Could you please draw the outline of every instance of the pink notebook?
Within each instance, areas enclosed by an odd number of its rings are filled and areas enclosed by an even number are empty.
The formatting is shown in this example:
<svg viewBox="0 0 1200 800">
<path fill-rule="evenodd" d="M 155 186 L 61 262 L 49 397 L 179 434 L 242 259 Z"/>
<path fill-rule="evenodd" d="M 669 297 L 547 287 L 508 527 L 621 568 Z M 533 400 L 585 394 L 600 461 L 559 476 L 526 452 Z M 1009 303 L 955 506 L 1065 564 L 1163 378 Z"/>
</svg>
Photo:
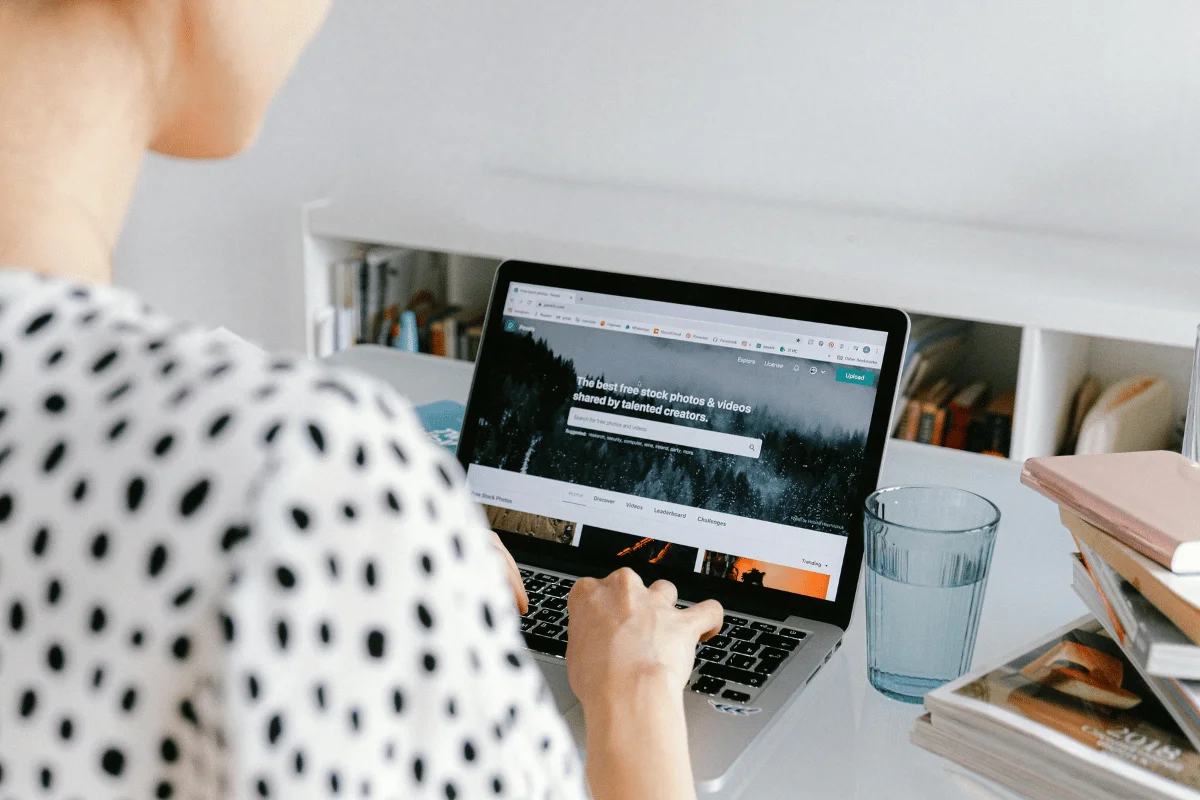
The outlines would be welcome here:
<svg viewBox="0 0 1200 800">
<path fill-rule="evenodd" d="M 1200 573 L 1200 466 L 1176 453 L 1161 451 L 1035 458 L 1026 460 L 1021 478 L 1023 482 L 1103 531 L 1176 573 Z"/>
</svg>

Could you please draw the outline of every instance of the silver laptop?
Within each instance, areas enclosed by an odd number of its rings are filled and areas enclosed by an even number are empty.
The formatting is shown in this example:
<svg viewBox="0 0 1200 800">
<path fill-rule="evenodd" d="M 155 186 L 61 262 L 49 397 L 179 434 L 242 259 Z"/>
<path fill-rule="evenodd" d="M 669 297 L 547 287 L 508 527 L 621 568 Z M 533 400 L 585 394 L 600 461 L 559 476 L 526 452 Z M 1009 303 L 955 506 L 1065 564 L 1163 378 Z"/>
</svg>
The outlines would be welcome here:
<svg viewBox="0 0 1200 800">
<path fill-rule="evenodd" d="M 472 492 L 520 565 L 531 603 L 521 627 L 571 725 L 580 733 L 583 716 L 566 682 L 567 596 L 576 578 L 630 566 L 648 582 L 661 577 L 677 584 L 682 604 L 716 597 L 727 610 L 720 635 L 698 646 L 685 700 L 693 770 L 700 791 L 718 791 L 753 772 L 755 744 L 839 647 L 851 615 L 863 554 L 861 505 L 877 483 L 908 333 L 908 318 L 898 310 L 538 264 L 506 261 L 497 273 L 458 450 Z"/>
</svg>

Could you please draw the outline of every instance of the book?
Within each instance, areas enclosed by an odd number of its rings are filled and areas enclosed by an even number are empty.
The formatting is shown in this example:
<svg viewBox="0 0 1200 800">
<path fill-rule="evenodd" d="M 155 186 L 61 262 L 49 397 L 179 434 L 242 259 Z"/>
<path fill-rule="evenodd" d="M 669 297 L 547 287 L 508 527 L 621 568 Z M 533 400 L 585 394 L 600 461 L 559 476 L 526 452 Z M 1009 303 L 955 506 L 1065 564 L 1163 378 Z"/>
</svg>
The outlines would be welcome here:
<svg viewBox="0 0 1200 800">
<path fill-rule="evenodd" d="M 1112 612 L 1112 608 L 1100 590 L 1082 554 L 1074 554 L 1072 588 L 1096 618 L 1101 622 L 1109 636 L 1121 646 L 1125 655 L 1138 670 L 1145 681 L 1194 747 L 1200 747 L 1200 681 L 1153 674 L 1141 654 L 1122 631 L 1121 625 Z"/>
<path fill-rule="evenodd" d="M 1015 392 L 1010 390 L 1002 393 L 989 402 L 983 413 L 982 447 L 978 452 L 987 455 L 1007 458 L 1010 452 L 1012 430 L 1015 405 Z"/>
<path fill-rule="evenodd" d="M 360 279 L 363 262 L 361 254 L 357 253 L 346 258 L 336 261 L 330 265 L 330 294 L 335 311 L 333 323 L 334 330 L 335 350 L 342 350 L 358 342 L 358 336 L 361 325 L 361 304 Z"/>
<path fill-rule="evenodd" d="M 921 401 L 915 397 L 908 400 L 902 414 L 898 425 L 897 438 L 908 441 L 916 441 L 921 413 Z"/>
<path fill-rule="evenodd" d="M 1087 544 L 1077 540 L 1080 552 L 1076 572 L 1081 569 L 1108 612 L 1112 625 L 1110 631 L 1144 673 L 1161 677 L 1200 680 L 1200 647 L 1190 641 L 1187 636 L 1127 581 L 1114 570 Z"/>
<path fill-rule="evenodd" d="M 461 403 L 449 400 L 442 400 L 418 406 L 414 409 L 431 441 L 455 453 L 458 444 L 465 408 Z"/>
<path fill-rule="evenodd" d="M 910 738 L 913 742 L 1034 799 L 1195 798 L 1200 790 L 1200 755 L 1132 664 L 1096 619 L 1088 615 L 1026 646 L 997 667 L 980 669 L 930 692 L 924 700 L 929 715 L 917 721 Z"/>
<path fill-rule="evenodd" d="M 1021 478 L 1024 483 L 1130 547 L 1176 573 L 1200 572 L 1200 466 L 1177 453 L 1152 451 L 1140 452 L 1034 458 L 1026 461 Z"/>
<path fill-rule="evenodd" d="M 944 433 L 946 414 L 946 405 L 955 390 L 954 386 L 946 377 L 937 381 L 925 392 L 920 395 L 921 402 L 916 437 L 917 442 L 936 445 L 941 445 Z"/>
<path fill-rule="evenodd" d="M 1083 420 L 1075 449 L 1076 454 L 1118 453 L 1162 449 L 1168 445 L 1173 424 L 1174 403 L 1170 387 L 1160 375 L 1138 375 L 1113 384 L 1101 394 Z"/>
<path fill-rule="evenodd" d="M 1175 574 L 1118 540 L 1097 528 L 1067 509 L 1060 508 L 1060 518 L 1077 541 L 1087 546 L 1114 571 L 1127 581 L 1165 616 L 1193 643 L 1200 643 L 1200 576 Z"/>
<path fill-rule="evenodd" d="M 946 408 L 946 419 L 943 446 L 954 449 L 965 449 L 970 423 L 986 399 L 988 386 L 986 382 L 978 381 L 961 390 L 951 399 Z"/>
<path fill-rule="evenodd" d="M 1072 399 L 1062 441 L 1057 454 L 1062 455 L 1070 455 L 1075 453 L 1077 443 L 1084 419 L 1096 402 L 1102 391 L 1102 385 L 1097 377 L 1088 375 L 1080 383 Z"/>
</svg>

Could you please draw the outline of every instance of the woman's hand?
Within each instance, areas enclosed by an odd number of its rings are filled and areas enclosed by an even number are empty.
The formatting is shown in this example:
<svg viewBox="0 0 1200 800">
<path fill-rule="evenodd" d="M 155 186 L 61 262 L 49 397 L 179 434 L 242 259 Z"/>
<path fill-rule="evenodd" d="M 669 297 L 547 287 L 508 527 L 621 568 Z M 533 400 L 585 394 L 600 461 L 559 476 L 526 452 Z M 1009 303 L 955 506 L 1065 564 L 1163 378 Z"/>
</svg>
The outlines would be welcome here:
<svg viewBox="0 0 1200 800">
<path fill-rule="evenodd" d="M 683 709 L 683 692 L 693 667 L 696 641 L 710 638 L 721 629 L 723 614 L 720 604 L 710 599 L 685 609 L 676 609 L 677 591 L 672 583 L 660 580 L 647 589 L 634 571 L 624 568 L 601 580 L 583 578 L 577 581 L 569 596 L 568 679 L 583 708 L 587 730 L 587 774 L 594 798 L 601 800 L 654 797 L 660 800 L 685 800 L 694 796 Z"/>
<path fill-rule="evenodd" d="M 569 634 L 567 658 L 568 674 L 572 688 L 585 706 L 601 704 L 616 693 L 627 691 L 632 680 L 658 673 L 665 679 L 665 687 L 673 692 L 682 692 L 693 669 L 696 643 L 715 635 L 722 626 L 723 611 L 718 601 L 708 600 L 685 609 L 676 609 L 677 591 L 672 583 L 661 579 L 647 589 L 638 575 L 628 568 L 622 568 L 602 580 L 583 578 L 577 581 L 569 596 Z"/>
<path fill-rule="evenodd" d="M 520 614 L 525 614 L 528 610 L 529 604 L 528 597 L 517 564 L 500 539 L 495 531 L 490 531 L 492 544 L 500 554 L 505 566 L 506 576 L 513 592 L 516 604 Z"/>
</svg>

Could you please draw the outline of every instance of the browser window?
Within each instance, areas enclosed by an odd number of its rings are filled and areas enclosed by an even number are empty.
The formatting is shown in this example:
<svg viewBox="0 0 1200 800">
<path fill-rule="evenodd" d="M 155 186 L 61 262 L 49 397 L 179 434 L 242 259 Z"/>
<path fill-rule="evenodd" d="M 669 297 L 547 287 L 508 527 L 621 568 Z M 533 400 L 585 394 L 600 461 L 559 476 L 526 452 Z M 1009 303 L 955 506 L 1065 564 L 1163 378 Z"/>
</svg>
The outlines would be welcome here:
<svg viewBox="0 0 1200 800">
<path fill-rule="evenodd" d="M 487 342 L 489 356 L 475 379 L 482 402 L 475 445 L 468 468 L 468 483 L 496 529 L 533 536 L 586 551 L 827 599 L 835 598 L 857 493 L 886 340 L 884 332 L 518 283 L 513 283 L 504 301 L 500 340 Z"/>
</svg>

